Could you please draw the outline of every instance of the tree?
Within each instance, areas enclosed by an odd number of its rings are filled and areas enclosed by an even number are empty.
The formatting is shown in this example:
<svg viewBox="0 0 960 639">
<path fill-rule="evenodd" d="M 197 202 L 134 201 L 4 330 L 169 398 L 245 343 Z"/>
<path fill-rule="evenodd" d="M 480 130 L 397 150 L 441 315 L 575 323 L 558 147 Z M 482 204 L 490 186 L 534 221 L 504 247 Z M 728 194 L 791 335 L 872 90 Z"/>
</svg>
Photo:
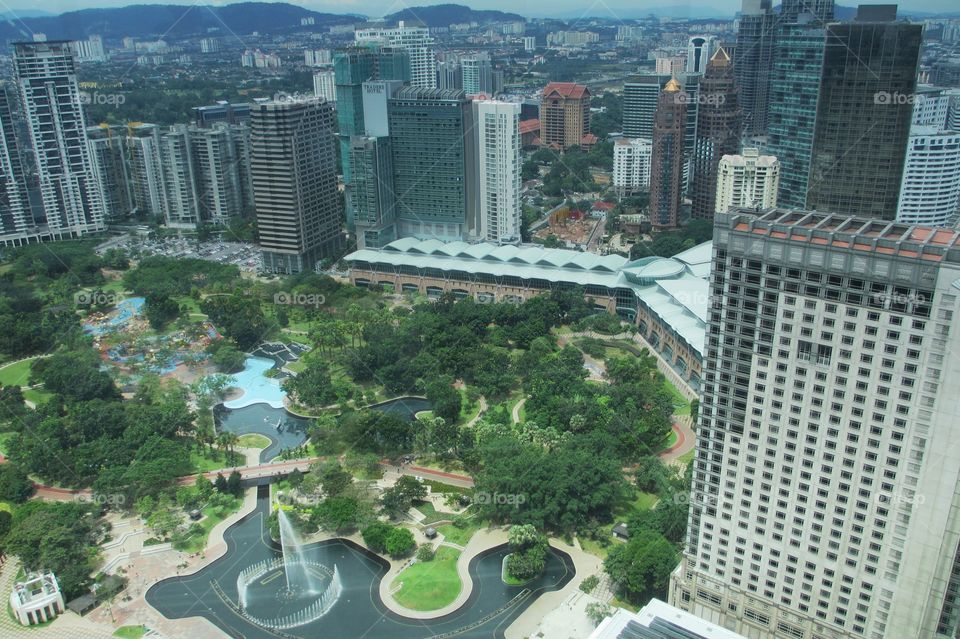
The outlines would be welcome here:
<svg viewBox="0 0 960 639">
<path fill-rule="evenodd" d="M 385 550 L 392 558 L 399 558 L 407 556 L 411 553 L 416 546 L 415 540 L 411 531 L 405 528 L 399 527 L 394 527 L 387 536 L 385 543 Z"/>
<path fill-rule="evenodd" d="M 507 561 L 507 572 L 513 578 L 524 581 L 532 579 L 541 573 L 545 567 L 548 548 L 548 544 L 546 538 L 536 530 L 535 526 L 529 525 L 516 525 L 511 527 L 508 537 L 511 552 Z"/>
<path fill-rule="evenodd" d="M 177 302 L 168 295 L 161 292 L 152 292 L 147 294 L 144 313 L 153 329 L 158 330 L 162 329 L 165 325 L 179 316 L 180 312 L 180 308 Z"/>
<path fill-rule="evenodd" d="M 212 357 L 212 362 L 221 373 L 235 373 L 243 370 L 246 362 L 246 354 L 242 352 L 230 343 L 220 342 L 220 346 L 215 351 Z"/>
<path fill-rule="evenodd" d="M 234 470 L 229 476 L 226 483 L 226 492 L 231 495 L 238 497 L 242 496 L 243 490 L 241 483 L 242 479 L 240 474 L 238 471 Z"/>
<path fill-rule="evenodd" d="M 381 498 L 381 503 L 385 512 L 393 519 L 401 517 L 411 506 L 413 502 L 425 499 L 428 489 L 420 482 L 411 476 L 401 476 L 393 486 L 383 491 Z"/>
<path fill-rule="evenodd" d="M 296 468 L 288 475 L 287 479 L 290 484 L 294 489 L 298 489 L 302 484 L 304 478 L 304 474 L 297 468 Z"/>
<path fill-rule="evenodd" d="M 328 405 L 336 401 L 336 395 L 334 391 L 328 365 L 318 358 L 309 358 L 304 369 L 295 376 L 286 379 L 282 384 L 285 391 L 296 395 L 299 402 L 309 407 L 320 407 Z"/>
<path fill-rule="evenodd" d="M 394 527 L 382 522 L 376 522 L 363 529 L 362 536 L 365 544 L 373 551 L 379 553 L 385 552 L 387 548 L 387 539 Z"/>
<path fill-rule="evenodd" d="M 9 501 L 15 503 L 21 503 L 27 500 L 34 491 L 34 485 L 27 475 L 26 471 L 18 464 L 11 462 L 0 465 L 0 500 Z"/>
<path fill-rule="evenodd" d="M 314 508 L 311 517 L 313 521 L 329 530 L 333 530 L 338 533 L 343 530 L 355 527 L 359 521 L 360 509 L 358 501 L 352 497 L 342 496 L 337 496 L 326 499 Z"/>
<path fill-rule="evenodd" d="M 198 475 L 195 481 L 195 486 L 201 499 L 206 500 L 213 494 L 214 487 L 212 482 L 202 475 Z"/>
<path fill-rule="evenodd" d="M 324 463 L 319 471 L 320 483 L 324 493 L 328 497 L 337 496 L 344 492 L 353 482 L 353 476 L 347 471 L 336 461 L 330 461 Z"/>
<path fill-rule="evenodd" d="M 604 563 L 604 569 L 616 584 L 621 595 L 630 602 L 642 606 L 652 597 L 664 598 L 670 581 L 669 578 L 678 561 L 677 553 L 674 547 L 663 535 L 651 530 L 631 531 L 631 537 L 629 541 L 612 549 Z"/>
<path fill-rule="evenodd" d="M 219 472 L 216 477 L 214 482 L 214 486 L 218 493 L 224 494 L 228 493 L 227 481 L 225 477 Z"/>
<path fill-rule="evenodd" d="M 442 376 L 426 385 L 426 397 L 432 408 L 434 414 L 450 423 L 454 423 L 459 419 L 462 403 L 462 397 L 458 389 L 453 386 L 453 379 L 448 376 Z"/>
</svg>

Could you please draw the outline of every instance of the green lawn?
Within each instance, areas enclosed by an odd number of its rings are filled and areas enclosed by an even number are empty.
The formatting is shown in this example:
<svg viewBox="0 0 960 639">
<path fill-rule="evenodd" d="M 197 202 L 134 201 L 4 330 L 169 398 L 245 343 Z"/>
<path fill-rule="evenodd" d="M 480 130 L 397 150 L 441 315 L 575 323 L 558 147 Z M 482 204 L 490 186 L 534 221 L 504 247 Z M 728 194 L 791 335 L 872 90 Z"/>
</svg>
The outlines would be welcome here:
<svg viewBox="0 0 960 639">
<path fill-rule="evenodd" d="M 7 386 L 13 385 L 20 386 L 27 386 L 30 382 L 30 366 L 36 358 L 29 358 L 0 368 L 0 384 Z"/>
<path fill-rule="evenodd" d="M 439 521 L 448 521 L 453 519 L 456 515 L 446 513 L 438 512 L 435 508 L 432 502 L 426 501 L 418 502 L 413 506 L 426 517 L 420 523 L 425 526 L 429 526 Z"/>
<path fill-rule="evenodd" d="M 53 397 L 53 393 L 51 393 L 42 389 L 23 389 L 22 393 L 25 399 L 32 402 L 36 405 L 44 404 Z"/>
<path fill-rule="evenodd" d="M 234 498 L 230 506 L 219 512 L 215 508 L 208 506 L 202 509 L 204 517 L 198 524 L 204 529 L 203 534 L 193 535 L 187 538 L 185 543 L 178 545 L 176 549 L 182 552 L 191 553 L 199 552 L 205 548 L 210 531 L 213 527 L 237 511 L 243 505 L 243 499 L 239 498 Z"/>
<path fill-rule="evenodd" d="M 659 499 L 657 495 L 640 491 L 635 491 L 630 499 L 625 499 L 617 503 L 613 509 L 613 521 L 601 527 L 601 534 L 608 543 L 603 544 L 595 540 L 583 536 L 578 538 L 584 551 L 599 557 L 605 559 L 609 551 L 615 544 L 620 543 L 612 539 L 612 528 L 616 523 L 628 521 L 634 514 L 651 509 Z"/>
<path fill-rule="evenodd" d="M 246 460 L 244 456 L 236 452 L 233 453 L 229 461 L 225 459 L 225 455 L 219 451 L 215 451 L 214 456 L 210 455 L 209 451 L 205 449 L 202 455 L 195 450 L 191 450 L 190 455 L 191 468 L 193 473 L 210 471 L 244 465 Z"/>
<path fill-rule="evenodd" d="M 468 397 L 466 388 L 462 388 L 460 391 L 462 399 L 461 409 L 458 421 L 461 423 L 467 423 L 478 415 L 480 411 L 480 405 L 479 401 L 471 403 Z"/>
<path fill-rule="evenodd" d="M 12 513 L 15 507 L 13 504 L 7 501 L 0 501 L 0 511 Z"/>
<path fill-rule="evenodd" d="M 460 552 L 452 548 L 442 546 L 437 549 L 435 557 L 431 562 L 417 562 L 399 574 L 395 579 L 403 585 L 393 596 L 399 604 L 410 609 L 420 611 L 430 611 L 439 609 L 450 604 L 456 599 L 463 587 L 456 567 Z"/>
<path fill-rule="evenodd" d="M 271 442 L 270 439 L 263 435 L 253 433 L 240 436 L 237 444 L 239 447 L 263 449 L 269 447 Z"/>
<path fill-rule="evenodd" d="M 677 461 L 681 463 L 685 466 L 690 464 L 693 461 L 694 457 L 695 450 L 691 450 L 677 458 Z"/>
<path fill-rule="evenodd" d="M 112 635 L 121 639 L 141 639 L 147 631 L 146 627 L 141 625 L 135 626 L 123 626 L 117 629 Z"/>
<path fill-rule="evenodd" d="M 666 438 L 662 447 L 662 451 L 668 449 L 674 445 L 678 441 L 678 436 L 675 430 L 671 429 L 671 430 Z"/>
</svg>

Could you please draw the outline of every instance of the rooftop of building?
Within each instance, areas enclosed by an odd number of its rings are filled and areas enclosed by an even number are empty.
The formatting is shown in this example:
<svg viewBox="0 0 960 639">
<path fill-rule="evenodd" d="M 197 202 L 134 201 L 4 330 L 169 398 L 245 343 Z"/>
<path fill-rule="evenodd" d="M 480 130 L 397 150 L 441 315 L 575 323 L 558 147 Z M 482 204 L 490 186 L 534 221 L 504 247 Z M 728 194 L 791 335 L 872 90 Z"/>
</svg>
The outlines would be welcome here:
<svg viewBox="0 0 960 639">
<path fill-rule="evenodd" d="M 579 99 L 589 95 L 589 91 L 586 86 L 570 82 L 550 82 L 544 89 L 542 94 L 545 98 L 555 94 L 565 98 Z"/>
<path fill-rule="evenodd" d="M 524 134 L 539 131 L 541 127 L 539 119 L 527 119 L 519 122 L 519 130 L 521 134 Z"/>
<path fill-rule="evenodd" d="M 544 280 L 553 283 L 568 283 L 585 287 L 627 288 L 698 352 L 703 353 L 709 294 L 708 280 L 712 256 L 712 242 L 701 244 L 670 258 L 650 257 L 634 261 L 618 255 L 601 255 L 566 249 L 549 249 L 534 245 L 504 246 L 488 243 L 446 242 L 403 237 L 380 249 L 361 249 L 344 257 L 348 263 L 365 262 L 463 272 Z"/>
<path fill-rule="evenodd" d="M 59 584 L 51 571 L 39 573 L 29 573 L 21 580 L 16 582 L 13 589 L 11 599 L 16 601 L 20 606 L 26 606 L 35 601 L 43 600 L 60 592 Z"/>
<path fill-rule="evenodd" d="M 849 248 L 854 250 L 938 262 L 943 260 L 949 250 L 956 250 L 960 243 L 960 232 L 950 229 L 906 224 L 860 217 L 823 212 L 778 208 L 761 210 L 743 209 L 732 211 L 732 230 L 803 243 L 841 248 Z M 956 252 L 950 261 L 960 261 L 960 251 Z"/>
<path fill-rule="evenodd" d="M 657 599 L 653 599 L 636 614 L 623 609 L 617 609 L 614 614 L 603 621 L 591 635 L 589 639 L 746 639 L 741 635 L 723 628 Z"/>
</svg>

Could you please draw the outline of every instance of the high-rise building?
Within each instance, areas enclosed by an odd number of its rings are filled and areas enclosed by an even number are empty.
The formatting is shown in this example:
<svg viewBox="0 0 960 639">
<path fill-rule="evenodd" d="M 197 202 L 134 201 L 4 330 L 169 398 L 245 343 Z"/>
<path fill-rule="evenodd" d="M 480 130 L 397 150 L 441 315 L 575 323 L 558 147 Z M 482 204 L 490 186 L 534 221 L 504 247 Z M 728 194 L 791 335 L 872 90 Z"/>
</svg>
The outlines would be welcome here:
<svg viewBox="0 0 960 639">
<path fill-rule="evenodd" d="M 240 153 L 242 146 L 237 144 L 236 136 L 249 135 L 249 131 L 245 125 L 234 127 L 224 124 L 218 124 L 211 128 L 194 128 L 189 131 L 192 158 L 195 165 L 196 187 L 200 221 L 207 223 L 224 224 L 232 217 L 238 217 L 244 213 L 243 158 Z"/>
<path fill-rule="evenodd" d="M 472 104 L 461 91 L 428 89 L 405 87 L 388 100 L 389 129 L 393 151 L 393 165 L 399 237 L 413 236 L 426 239 L 459 240 L 468 238 L 478 227 L 478 199 L 476 190 L 477 158 Z"/>
<path fill-rule="evenodd" d="M 173 125 L 160 134 L 160 157 L 163 179 L 165 224 L 174 228 L 194 228 L 201 222 L 200 207 L 197 189 L 198 183 L 195 171 L 195 165 L 189 131 L 187 125 Z"/>
<path fill-rule="evenodd" d="M 86 40 L 71 41 L 71 46 L 77 62 L 104 62 L 107 58 L 104 49 L 102 38 L 98 35 L 92 35 Z"/>
<path fill-rule="evenodd" d="M 656 228 L 676 228 L 680 221 L 680 212 L 683 183 L 684 153 L 684 136 L 687 120 L 687 102 L 680 84 L 676 79 L 671 79 L 666 85 L 660 95 L 653 128 L 650 182 L 650 222 Z"/>
<path fill-rule="evenodd" d="M 221 52 L 221 44 L 219 38 L 202 38 L 200 41 L 200 49 L 202 54 L 211 54 Z"/>
<path fill-rule="evenodd" d="M 143 218 L 155 218 L 163 216 L 166 207 L 161 154 L 160 128 L 155 124 L 137 123 L 128 126 L 126 145 L 129 155 L 129 173 L 131 184 L 132 205 L 137 216 Z"/>
<path fill-rule="evenodd" d="M 368 43 L 372 42 L 400 48 L 407 52 L 409 60 L 410 75 L 409 80 L 412 86 L 424 88 L 436 88 L 436 56 L 434 48 L 434 41 L 426 27 L 408 27 L 401 20 L 396 28 L 375 28 L 356 30 L 355 35 L 356 43 Z M 393 77 L 388 78 L 382 77 L 380 79 L 397 79 Z"/>
<path fill-rule="evenodd" d="M 960 308 L 956 283 L 960 277 L 960 235 L 955 231 L 812 211 L 775 209 L 760 212 L 736 211 L 716 215 L 706 351 L 685 554 L 671 581 L 670 603 L 750 637 L 921 639 L 956 636 L 960 611 L 957 593 L 960 483 L 960 434 L 955 427 L 960 395 L 952 385 L 960 374 L 960 360 L 950 355 L 960 346 L 954 319 Z"/>
<path fill-rule="evenodd" d="M 64 41 L 14 43 L 14 72 L 32 147 L 42 200 L 43 220 L 34 231 L 36 240 L 71 238 L 105 230 L 103 203 L 86 140 L 83 108 L 71 43 Z"/>
<path fill-rule="evenodd" d="M 544 89 L 541 98 L 540 115 L 542 144 L 562 150 L 582 144 L 584 136 L 590 132 L 590 91 L 586 86 L 573 83 L 550 82 Z"/>
<path fill-rule="evenodd" d="M 251 168 L 259 238 L 265 272 L 291 274 L 312 270 L 319 261 L 336 253 L 342 247 L 341 202 L 337 186 L 333 107 L 320 99 L 300 100 L 285 98 L 253 105 L 251 116 Z"/>
<path fill-rule="evenodd" d="M 314 96 L 324 99 L 336 106 L 336 97 L 335 72 L 332 66 L 314 71 L 313 78 Z"/>
<path fill-rule="evenodd" d="M 820 28 L 815 21 L 783 24 L 778 31 L 770 96 L 768 151 L 781 161 L 780 205 L 842 212 L 884 219 L 895 218 L 905 156 L 921 37 L 922 26 L 895 20 L 895 6 L 878 9 L 864 4 L 853 22 L 831 23 Z"/>
<path fill-rule="evenodd" d="M 923 25 L 896 21 L 896 6 L 885 4 L 886 12 L 862 4 L 854 22 L 828 24 L 806 203 L 807 208 L 885 219 L 895 219 L 912 114 L 910 99 L 915 93 Z"/>
<path fill-rule="evenodd" d="M 350 186 L 350 195 L 349 202 L 353 209 L 352 216 L 359 248 L 381 248 L 397 238 L 395 221 L 396 215 L 396 197 L 393 187 L 393 165 L 392 150 L 389 137 L 353 136 L 350 140 L 350 160 L 355 175 Z"/>
<path fill-rule="evenodd" d="M 717 39 L 713 36 L 694 36 L 689 39 L 687 51 L 686 70 L 689 73 L 703 73 L 717 46 Z"/>
<path fill-rule="evenodd" d="M 672 76 L 666 74 L 642 74 L 629 77 L 624 83 L 622 112 L 623 124 L 623 133 L 625 137 L 650 139 L 652 135 L 654 117 L 661 91 Z"/>
<path fill-rule="evenodd" d="M 14 87 L 6 83 L 0 83 L 0 243 L 14 245 L 29 240 L 34 223 L 29 200 L 24 162 L 23 142 L 18 120 L 17 98 Z"/>
<path fill-rule="evenodd" d="M 104 125 L 88 127 L 86 131 L 88 145 L 94 174 L 98 182 L 103 201 L 105 220 L 112 222 L 125 220 L 132 210 L 132 201 L 127 164 L 127 155 L 124 143 L 125 137 L 123 126 L 112 126 Z"/>
<path fill-rule="evenodd" d="M 960 131 L 942 129 L 935 126 L 913 126 L 909 136 L 902 182 L 900 188 L 896 220 L 901 223 L 943 227 L 955 227 L 960 213 Z"/>
<path fill-rule="evenodd" d="M 214 105 L 195 107 L 191 108 L 194 118 L 194 124 L 199 127 L 208 127 L 221 122 L 231 124 L 248 123 L 250 118 L 250 104 L 246 103 L 230 103 L 226 101 L 221 101 Z"/>
<path fill-rule="evenodd" d="M 456 60 L 445 60 L 438 63 L 437 70 L 437 89 L 463 89 L 463 75 L 461 71 L 460 63 Z"/>
<path fill-rule="evenodd" d="M 717 173 L 717 182 L 714 213 L 724 213 L 733 208 L 771 208 L 777 206 L 777 195 L 779 184 L 779 164 L 775 156 L 761 155 L 757 148 L 745 148 L 740 155 L 724 155 L 719 162 Z"/>
<path fill-rule="evenodd" d="M 475 235 L 485 241 L 500 243 L 519 243 L 521 239 L 521 149 L 519 128 L 520 104 L 485 100 L 474 102 L 475 131 L 478 139 L 477 143 L 479 183 L 478 187 L 480 224 Z"/>
<path fill-rule="evenodd" d="M 781 3 L 780 16 L 780 20 L 785 23 L 794 22 L 804 14 L 811 16 L 814 20 L 823 23 L 828 22 L 834 19 L 834 0 L 785 0 Z"/>
<path fill-rule="evenodd" d="M 744 117 L 745 133 L 757 135 L 762 134 L 766 131 L 771 68 L 773 64 L 773 54 L 775 31 L 778 16 L 772 11 L 771 0 L 743 0 L 739 21 L 736 50 L 734 61 L 734 71 L 740 92 L 740 100 Z"/>
<path fill-rule="evenodd" d="M 492 98 L 494 94 L 493 75 L 493 69 L 489 54 L 479 53 L 462 59 L 460 64 L 462 75 L 462 89 L 468 95 L 476 95 L 483 94 Z"/>
<path fill-rule="evenodd" d="M 333 57 L 330 49 L 308 49 L 304 51 L 305 64 L 308 66 L 326 66 L 332 64 L 333 60 Z"/>
<path fill-rule="evenodd" d="M 742 121 L 737 89 L 731 59 L 723 47 L 718 47 L 709 61 L 699 86 L 697 134 L 693 159 L 693 180 L 691 192 L 691 214 L 693 218 L 709 218 L 713 216 L 717 189 L 717 168 L 722 156 L 736 154 L 739 150 Z"/>
<path fill-rule="evenodd" d="M 643 138 L 623 138 L 615 141 L 614 150 L 612 181 L 617 193 L 621 196 L 629 195 L 641 191 L 645 191 L 649 188 L 650 180 L 652 145 L 651 140 Z"/>
<path fill-rule="evenodd" d="M 534 52 L 536 49 L 536 37 L 532 36 L 525 36 L 523 39 L 523 43 L 525 52 Z"/>
</svg>

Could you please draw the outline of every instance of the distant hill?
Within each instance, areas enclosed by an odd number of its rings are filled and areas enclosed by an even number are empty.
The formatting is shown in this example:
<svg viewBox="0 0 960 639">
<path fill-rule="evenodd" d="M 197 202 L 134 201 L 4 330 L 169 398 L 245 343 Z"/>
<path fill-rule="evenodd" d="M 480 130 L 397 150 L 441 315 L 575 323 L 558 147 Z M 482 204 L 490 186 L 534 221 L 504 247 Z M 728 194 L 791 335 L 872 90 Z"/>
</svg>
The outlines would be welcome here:
<svg viewBox="0 0 960 639">
<path fill-rule="evenodd" d="M 137 38 L 183 37 L 194 35 L 228 35 L 232 33 L 243 35 L 256 31 L 265 32 L 277 32 L 300 27 L 300 18 L 313 17 L 317 26 L 352 23 L 359 19 L 354 16 L 313 12 L 298 6 L 282 3 L 244 2 L 224 6 L 194 5 L 133 5 L 120 8 L 78 10 L 55 16 L 32 17 L 0 23 L 0 40 L 30 39 L 30 32 L 43 32 L 50 39 L 84 39 L 94 34 L 113 39 L 129 36 Z"/>
<path fill-rule="evenodd" d="M 475 22 L 481 23 L 503 21 L 524 21 L 523 17 L 516 14 L 492 10 L 474 10 L 466 6 L 455 4 L 442 4 L 433 6 L 411 7 L 389 15 L 385 16 L 387 22 L 392 23 L 402 20 L 409 23 L 419 23 L 429 27 L 446 27 L 452 24 Z"/>
</svg>

